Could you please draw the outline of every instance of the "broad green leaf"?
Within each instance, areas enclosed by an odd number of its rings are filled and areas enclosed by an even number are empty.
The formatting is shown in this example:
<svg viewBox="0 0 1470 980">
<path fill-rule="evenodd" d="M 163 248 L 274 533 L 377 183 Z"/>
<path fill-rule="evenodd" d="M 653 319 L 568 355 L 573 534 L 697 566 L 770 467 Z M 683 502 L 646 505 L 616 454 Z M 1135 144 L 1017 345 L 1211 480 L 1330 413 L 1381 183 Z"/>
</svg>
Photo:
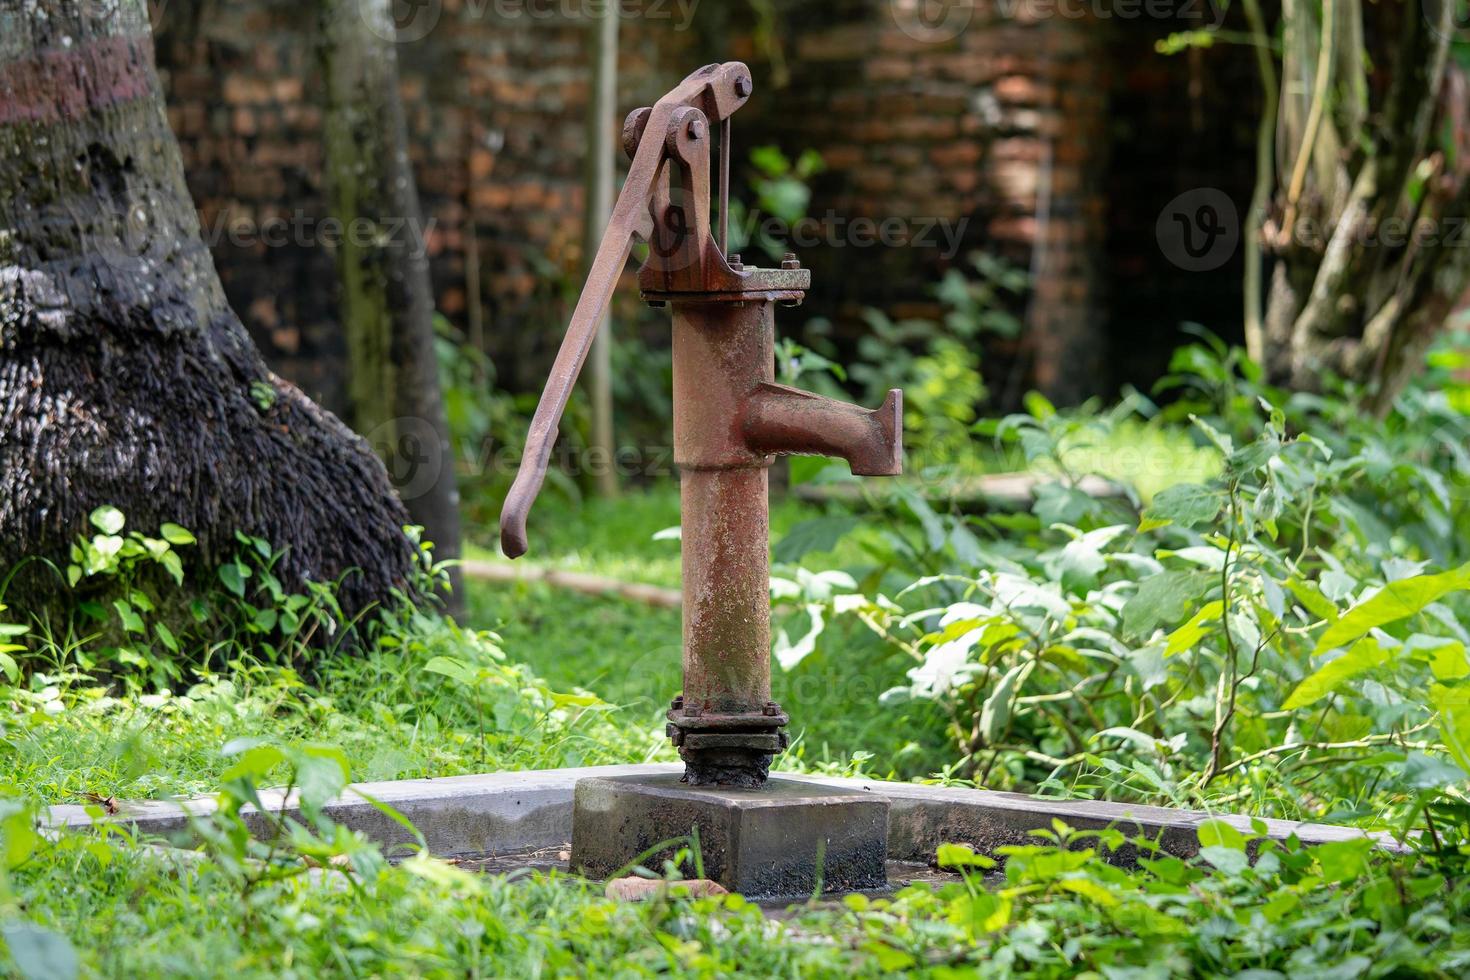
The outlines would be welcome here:
<svg viewBox="0 0 1470 980">
<path fill-rule="evenodd" d="M 945 843 L 938 846 L 936 854 L 936 862 L 940 868 L 961 868 L 974 867 L 986 870 L 996 867 L 996 862 L 991 858 L 978 854 L 969 845 Z"/>
<path fill-rule="evenodd" d="M 192 545 L 196 543 L 196 538 L 189 530 L 177 524 L 166 522 L 160 526 L 160 536 L 170 544 L 178 546 Z"/>
<path fill-rule="evenodd" d="M 113 606 L 125 631 L 132 633 L 145 633 L 145 626 L 143 620 L 128 602 L 122 600 L 114 600 Z"/>
<path fill-rule="evenodd" d="M 1283 705 L 1284 710 L 1293 710 L 1307 706 L 1338 689 L 1346 681 L 1387 662 L 1396 651 L 1392 649 L 1385 649 L 1373 638 L 1369 637 L 1357 641 L 1347 652 L 1319 668 L 1301 682 L 1289 696 Z"/>
<path fill-rule="evenodd" d="M 1338 609 L 1316 586 L 1297 577 L 1292 577 L 1284 583 L 1306 610 L 1318 618 L 1331 621 L 1337 617 Z"/>
<path fill-rule="evenodd" d="M 1124 605 L 1121 614 L 1125 636 L 1140 638 L 1151 634 L 1155 629 L 1175 623 L 1184 618 L 1191 605 L 1212 583 L 1214 578 L 1206 572 L 1191 570 L 1187 571 L 1168 571 L 1146 578 L 1140 583 L 1136 592 Z"/>
<path fill-rule="evenodd" d="M 1243 850 L 1217 845 L 1213 845 L 1201 848 L 1200 857 L 1219 870 L 1228 875 L 1238 875 L 1249 867 L 1249 859 Z"/>
<path fill-rule="evenodd" d="M 1098 577 L 1106 568 L 1106 560 L 1101 550 L 1129 529 L 1127 525 L 1112 525 L 1087 532 L 1070 541 L 1062 550 L 1058 563 L 1064 585 L 1069 588 L 1095 588 Z"/>
<path fill-rule="evenodd" d="M 1160 644 L 1153 644 L 1131 651 L 1127 656 L 1128 664 L 1141 682 L 1145 692 L 1166 682 L 1169 677 L 1169 669 L 1164 657 L 1164 647 Z"/>
<path fill-rule="evenodd" d="M 245 591 L 245 581 L 251 573 L 249 568 L 237 562 L 221 565 L 218 571 L 218 577 L 228 591 L 237 597 L 243 598 Z"/>
<path fill-rule="evenodd" d="M 857 518 L 849 516 L 815 518 L 798 523 L 775 545 L 773 556 L 775 561 L 784 564 L 795 564 L 810 552 L 830 552 L 844 536 L 859 524 Z"/>
<path fill-rule="evenodd" d="M 1185 483 L 1172 486 L 1162 491 L 1155 496 L 1144 514 L 1144 520 L 1140 527 L 1140 532 L 1171 524 L 1183 527 L 1190 527 L 1214 520 L 1224 502 L 1223 493 L 1197 484 Z"/>
<path fill-rule="evenodd" d="M 126 522 L 125 517 L 119 509 L 108 504 L 92 511 L 89 518 L 91 524 L 106 535 L 117 535 L 123 528 Z"/>
<path fill-rule="evenodd" d="M 350 779 L 350 766 L 345 754 L 341 749 L 328 746 L 308 746 L 302 750 L 296 761 L 296 782 L 302 805 L 309 814 L 319 813 L 321 808 L 341 794 Z"/>
<path fill-rule="evenodd" d="M 1221 847 L 1244 852 L 1248 838 L 1226 821 L 1214 819 L 1201 823 L 1197 829 L 1197 838 L 1202 848 L 1211 847 Z"/>
<path fill-rule="evenodd" d="M 1367 868 L 1369 856 L 1374 847 L 1374 842 L 1366 836 L 1355 840 L 1337 841 L 1320 844 L 1311 848 L 1311 853 L 1321 866 L 1324 879 L 1332 884 L 1351 881 L 1360 877 Z"/>
<path fill-rule="evenodd" d="M 1373 629 L 1418 613 L 1447 594 L 1470 587 L 1470 563 L 1453 570 L 1433 575 L 1422 575 L 1390 583 L 1371 598 L 1350 609 L 1328 628 L 1318 640 L 1316 654 L 1347 645 Z"/>
<path fill-rule="evenodd" d="M 286 761 L 284 753 L 274 745 L 260 744 L 243 750 L 236 761 L 222 773 L 220 778 L 222 782 L 229 782 L 240 779 L 248 779 L 254 782 L 258 782 L 263 779 L 276 767 Z"/>
<path fill-rule="evenodd" d="M 1437 680 L 1444 681 L 1456 680 L 1470 675 L 1470 657 L 1464 644 L 1457 641 L 1442 641 L 1438 644 L 1425 651 L 1429 657 L 1431 670 Z"/>
<path fill-rule="evenodd" d="M 473 685 L 477 679 L 477 674 L 472 668 L 460 661 L 450 657 L 438 656 L 428 661 L 422 668 L 426 671 L 448 677 L 466 685 Z"/>
<path fill-rule="evenodd" d="M 62 935 L 28 922 L 9 922 L 0 931 L 18 975 L 26 980 L 71 980 L 79 974 L 80 965 L 78 956 L 69 939 Z"/>
<path fill-rule="evenodd" d="M 1089 878 L 1065 878 L 1060 883 L 1060 888 L 1086 898 L 1095 904 L 1105 907 L 1113 907 L 1119 904 L 1119 900 L 1116 895 L 1103 886 Z"/>
<path fill-rule="evenodd" d="M 993 744 L 1004 732 L 1010 721 L 1012 700 L 1019 688 L 1034 666 L 1035 662 L 1030 660 L 1014 666 L 1006 672 L 983 704 L 980 721 L 980 727 L 983 738 L 987 744 Z"/>
<path fill-rule="evenodd" d="M 1464 787 L 1470 776 L 1458 766 L 1447 760 L 1416 751 L 1410 753 L 1403 765 L 1403 781 L 1406 786 L 1420 790 L 1441 790 Z"/>
<path fill-rule="evenodd" d="M 1276 923 L 1281 921 L 1300 905 L 1300 898 L 1295 892 L 1279 892 L 1261 908 L 1262 913 L 1268 922 Z"/>
<path fill-rule="evenodd" d="M 1441 737 L 1454 760 L 1462 770 L 1470 774 L 1470 686 L 1435 684 L 1430 687 L 1430 704 L 1440 713 L 1440 729 Z"/>
<path fill-rule="evenodd" d="M 1215 600 L 1202 606 L 1188 622 L 1169 635 L 1164 656 L 1170 657 L 1196 646 L 1210 631 L 1210 623 L 1220 620 L 1223 610 L 1223 601 Z"/>
<path fill-rule="evenodd" d="M 909 970 L 917 965 L 917 961 L 912 954 L 895 948 L 887 943 L 877 940 L 871 940 L 862 947 L 864 951 L 873 957 L 879 970 L 885 973 L 897 973 Z"/>
</svg>

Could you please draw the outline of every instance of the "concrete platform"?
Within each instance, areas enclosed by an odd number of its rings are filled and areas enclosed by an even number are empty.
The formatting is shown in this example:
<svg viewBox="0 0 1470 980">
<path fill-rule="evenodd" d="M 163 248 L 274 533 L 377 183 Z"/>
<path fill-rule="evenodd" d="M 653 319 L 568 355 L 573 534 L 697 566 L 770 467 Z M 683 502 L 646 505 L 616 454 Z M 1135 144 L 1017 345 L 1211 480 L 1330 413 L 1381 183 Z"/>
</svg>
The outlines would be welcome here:
<svg viewBox="0 0 1470 980">
<path fill-rule="evenodd" d="M 881 795 L 832 787 L 815 782 L 773 778 L 761 789 L 687 786 L 675 773 L 584 779 L 575 785 L 570 867 L 590 877 L 603 879 L 625 871 L 634 861 L 657 871 L 683 844 L 657 849 L 663 841 L 692 837 L 696 827 L 704 876 L 750 898 L 798 898 L 820 893 L 885 889 L 889 801 Z M 698 876 L 692 858 L 680 870 L 687 878 Z"/>
<path fill-rule="evenodd" d="M 571 842 L 574 787 L 580 779 L 682 773 L 682 764 L 653 764 L 516 772 L 355 784 L 325 810 L 331 818 L 382 843 L 393 852 L 404 853 L 418 845 L 412 835 L 367 800 L 376 800 L 395 808 L 417 827 L 431 853 L 446 857 L 491 857 L 527 849 L 564 848 Z M 889 800 L 888 843 L 889 860 L 928 862 L 941 842 L 967 843 L 986 855 L 1003 845 L 1031 842 L 1027 830 L 1049 828 L 1054 817 L 1082 830 L 1112 826 L 1159 841 L 1167 852 L 1186 858 L 1198 852 L 1197 827 L 1207 819 L 1221 819 L 1248 833 L 1252 822 L 1243 816 L 1116 803 L 1048 799 L 1002 792 L 780 773 L 782 779 L 821 785 L 828 791 L 878 795 Z M 185 801 L 119 801 L 120 812 L 104 821 L 124 826 L 145 837 L 165 837 L 179 844 L 191 842 L 186 813 L 206 814 L 215 808 L 212 797 Z M 1283 840 L 1294 835 L 1307 844 L 1371 837 L 1383 848 L 1402 849 L 1386 834 L 1368 834 L 1352 828 L 1266 819 L 1268 837 Z M 82 805 L 59 805 L 49 808 L 48 825 L 58 829 L 86 829 L 93 821 Z M 269 810 L 296 814 L 295 801 L 265 790 L 260 795 Z M 267 821 L 248 810 L 244 815 L 256 832 L 263 832 Z M 1134 856 L 1126 850 L 1113 858 L 1123 864 Z"/>
</svg>

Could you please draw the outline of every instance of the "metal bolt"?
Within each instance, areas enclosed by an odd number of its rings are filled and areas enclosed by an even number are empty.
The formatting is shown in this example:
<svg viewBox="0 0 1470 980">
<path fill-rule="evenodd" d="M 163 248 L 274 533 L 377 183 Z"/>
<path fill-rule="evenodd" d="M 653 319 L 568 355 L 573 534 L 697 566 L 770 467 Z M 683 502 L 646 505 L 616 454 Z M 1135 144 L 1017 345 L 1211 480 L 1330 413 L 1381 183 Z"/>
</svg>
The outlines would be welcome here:
<svg viewBox="0 0 1470 980">
<path fill-rule="evenodd" d="M 739 75 L 734 81 L 734 86 L 737 96 L 744 98 L 749 96 L 753 89 L 752 81 L 750 77 L 743 75 Z"/>
<path fill-rule="evenodd" d="M 699 718 L 702 714 L 702 708 L 698 705 L 686 705 L 683 710 L 686 718 Z"/>
<path fill-rule="evenodd" d="M 671 703 L 671 707 L 673 710 L 677 710 L 683 707 L 684 702 L 683 695 L 679 694 L 674 697 Z"/>
<path fill-rule="evenodd" d="M 783 258 L 781 268 L 788 270 L 796 270 L 801 268 L 800 261 L 795 253 L 787 252 Z"/>
<path fill-rule="evenodd" d="M 779 705 L 773 701 L 768 701 L 765 705 L 763 711 L 764 716 L 771 717 L 777 716 L 779 713 Z"/>
<path fill-rule="evenodd" d="M 691 119 L 687 128 L 687 133 L 690 139 L 696 141 L 702 140 L 705 135 L 705 129 L 703 123 L 699 118 Z"/>
<path fill-rule="evenodd" d="M 732 271 L 743 271 L 743 266 L 742 257 L 740 253 L 736 253 L 728 256 L 728 263 Z"/>
</svg>

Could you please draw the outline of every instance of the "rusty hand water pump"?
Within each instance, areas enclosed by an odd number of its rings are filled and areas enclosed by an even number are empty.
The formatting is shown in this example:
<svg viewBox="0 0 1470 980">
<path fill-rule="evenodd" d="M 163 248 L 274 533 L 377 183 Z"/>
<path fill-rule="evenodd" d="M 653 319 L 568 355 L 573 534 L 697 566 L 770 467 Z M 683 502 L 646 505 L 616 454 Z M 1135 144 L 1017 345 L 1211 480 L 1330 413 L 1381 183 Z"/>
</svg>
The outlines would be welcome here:
<svg viewBox="0 0 1470 980">
<path fill-rule="evenodd" d="M 700 68 L 651 107 L 637 109 L 626 118 L 623 142 L 632 162 L 529 430 L 524 458 L 501 512 L 502 550 L 512 559 L 527 552 L 527 516 L 545 476 L 561 416 L 635 240 L 649 244 L 648 258 L 638 274 L 641 296 L 653 306 L 672 306 L 674 450 L 681 481 L 683 599 L 683 691 L 668 710 L 668 733 L 686 764 L 686 781 L 694 785 L 760 786 L 765 782 L 773 755 L 785 748 L 787 715 L 771 697 L 768 529 L 768 470 L 775 456 L 793 454 L 844 457 L 856 476 L 898 475 L 901 471 L 901 390 L 892 390 L 879 410 L 869 410 L 774 383 L 774 307 L 801 303 L 812 277 L 790 254 L 777 270 L 746 267 L 727 251 L 731 116 L 752 96 L 752 77 L 744 63 L 732 62 Z M 711 126 L 719 124 L 719 242 L 711 226 Z"/>
</svg>

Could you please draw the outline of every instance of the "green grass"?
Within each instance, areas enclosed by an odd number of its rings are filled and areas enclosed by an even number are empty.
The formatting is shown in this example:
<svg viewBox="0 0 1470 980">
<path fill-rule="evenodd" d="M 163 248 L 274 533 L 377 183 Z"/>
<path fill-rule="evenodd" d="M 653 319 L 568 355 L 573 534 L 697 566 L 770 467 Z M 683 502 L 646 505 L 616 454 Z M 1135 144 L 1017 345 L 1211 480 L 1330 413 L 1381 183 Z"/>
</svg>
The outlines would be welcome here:
<svg viewBox="0 0 1470 980">
<path fill-rule="evenodd" d="M 44 803 L 79 802 L 88 794 L 129 799 L 191 796 L 212 791 L 233 759 L 221 751 L 227 744 L 248 738 L 282 744 L 330 744 L 343 750 L 351 764 L 351 778 L 363 781 L 450 775 L 484 771 L 622 762 L 646 756 L 658 748 L 651 734 L 614 722 L 609 707 L 556 706 L 554 694 L 529 668 L 509 661 L 491 641 L 434 618 L 415 615 L 387 643 L 327 666 L 309 683 L 289 668 L 244 660 L 227 676 L 205 676 L 177 692 L 117 694 L 96 683 L 43 676 L 9 693 L 13 709 L 0 724 L 0 753 L 8 782 L 28 797 Z M 473 688 L 427 668 L 437 657 L 451 657 L 482 672 Z"/>
</svg>

